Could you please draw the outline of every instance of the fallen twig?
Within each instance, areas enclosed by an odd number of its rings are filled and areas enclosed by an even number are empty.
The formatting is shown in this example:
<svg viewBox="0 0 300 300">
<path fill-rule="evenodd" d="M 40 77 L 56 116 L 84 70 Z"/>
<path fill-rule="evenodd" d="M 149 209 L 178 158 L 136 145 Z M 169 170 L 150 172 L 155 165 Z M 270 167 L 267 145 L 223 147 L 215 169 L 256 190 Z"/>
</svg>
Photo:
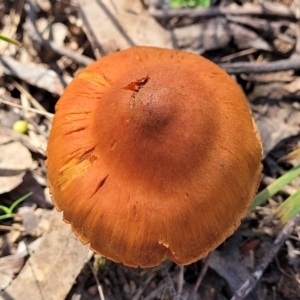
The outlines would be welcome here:
<svg viewBox="0 0 300 300">
<path fill-rule="evenodd" d="M 175 288 L 174 283 L 172 279 L 168 270 L 169 269 L 164 269 L 166 270 L 163 270 L 164 275 L 165 273 L 166 280 L 168 284 L 169 291 L 171 299 L 176 299 L 177 294 Z"/>
<path fill-rule="evenodd" d="M 139 287 L 136 292 L 132 298 L 132 300 L 137 300 L 141 298 L 142 294 L 145 289 L 149 284 L 153 278 L 154 278 L 156 274 L 155 272 L 159 269 L 160 269 L 160 265 L 159 267 L 157 267 L 153 269 L 151 275 L 150 273 L 148 277 L 145 281 L 142 286 Z"/>
<path fill-rule="evenodd" d="M 299 221 L 299 216 L 296 216 L 288 222 L 286 224 L 283 228 L 274 242 L 273 245 L 263 257 L 260 262 L 258 266 L 256 267 L 254 271 L 238 290 L 234 294 L 231 300 L 243 300 L 250 293 L 261 278 L 265 270 L 269 264 L 273 259 L 288 237 L 292 232 Z"/>
<path fill-rule="evenodd" d="M 75 62 L 82 65 L 86 66 L 94 62 L 94 60 L 86 56 L 76 52 L 70 49 L 58 45 L 52 41 L 51 41 L 44 39 L 38 31 L 35 23 L 36 19 L 36 13 L 34 9 L 34 7 L 30 2 L 26 4 L 25 4 L 24 8 L 27 13 L 28 17 L 27 21 L 24 26 L 30 38 L 37 43 L 46 47 L 56 53 L 60 55 L 65 56 L 71 59 Z"/>
<path fill-rule="evenodd" d="M 33 107 L 39 111 L 46 112 L 47 112 L 47 110 L 29 93 L 27 89 L 26 89 L 20 84 L 15 80 L 14 79 L 13 84 L 15 87 L 15 88 L 19 90 L 21 94 L 24 94 L 28 100 L 29 100 Z M 51 119 L 53 116 L 52 114 Z"/>
<path fill-rule="evenodd" d="M 292 9 L 285 5 L 276 3 L 265 2 L 261 5 L 255 5 L 239 7 L 223 7 L 197 8 L 190 9 L 186 8 L 176 9 L 170 9 L 166 11 L 162 10 L 154 10 L 149 13 L 153 16 L 158 19 L 167 19 L 175 17 L 182 17 L 199 18 L 197 17 L 213 18 L 218 16 L 231 15 L 244 15 L 263 16 L 284 17 L 291 18 L 295 19 L 295 14 Z"/>
<path fill-rule="evenodd" d="M 105 300 L 105 299 L 102 287 L 100 283 L 94 268 L 89 260 L 88 264 L 92 272 L 94 278 L 96 282 L 99 295 L 101 300 Z"/>
<path fill-rule="evenodd" d="M 30 84 L 38 87 L 48 91 L 55 94 L 61 95 L 64 90 L 66 85 L 70 83 L 72 79 L 70 76 L 61 76 L 57 74 L 54 70 L 47 69 L 46 67 L 32 63 L 25 64 L 18 61 L 8 56 L 1 55 L 0 58 L 0 67 L 2 67 L 5 74 L 14 76 L 21 79 Z"/>
<path fill-rule="evenodd" d="M 190 295 L 189 296 L 188 300 L 192 300 L 195 299 L 195 296 L 198 289 L 207 271 L 209 265 L 209 261 L 211 256 L 211 253 L 209 253 L 206 258 L 203 265 L 200 273 L 196 282 Z"/>
<path fill-rule="evenodd" d="M 250 62 L 225 63 L 220 64 L 218 65 L 227 71 L 227 72 L 232 74 L 247 73 L 266 73 L 291 70 L 296 70 L 300 69 L 300 61 L 299 56 L 288 59 L 284 59 L 272 62 L 267 62 L 269 63 L 264 62 L 260 63 Z"/>
<path fill-rule="evenodd" d="M 24 110 L 25 110 L 39 114 L 47 117 L 51 119 L 52 119 L 54 115 L 53 114 L 46 111 L 41 111 L 41 110 L 28 107 L 25 107 L 21 105 L 11 102 L 7 100 L 3 99 L 3 95 L 1 95 L 0 98 L 0 103 L 1 103 L 14 107 Z"/>
<path fill-rule="evenodd" d="M 184 266 L 179 266 L 180 270 L 179 271 L 178 279 L 178 283 L 176 299 L 180 300 L 181 298 L 182 300 L 182 295 L 184 280 Z"/>
<path fill-rule="evenodd" d="M 167 288 L 167 284 L 165 283 L 162 284 L 152 291 L 149 295 L 142 299 L 147 300 L 158 299 L 158 297 L 159 293 L 163 291 L 163 290 Z"/>
</svg>

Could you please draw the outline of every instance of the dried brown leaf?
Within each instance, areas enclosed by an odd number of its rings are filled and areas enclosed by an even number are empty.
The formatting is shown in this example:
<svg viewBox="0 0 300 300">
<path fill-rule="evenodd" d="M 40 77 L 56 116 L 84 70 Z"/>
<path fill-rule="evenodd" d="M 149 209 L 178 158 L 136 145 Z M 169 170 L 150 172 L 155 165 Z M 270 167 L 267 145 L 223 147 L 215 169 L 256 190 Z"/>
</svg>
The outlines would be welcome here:
<svg viewBox="0 0 300 300">
<path fill-rule="evenodd" d="M 76 278 L 83 266 L 88 255 L 89 248 L 81 243 L 72 232 L 70 227 L 62 221 L 62 215 L 53 210 L 53 218 L 51 221 L 49 229 L 43 236 L 39 247 L 32 253 L 18 276 L 12 283 L 3 293 L 0 297 L 0 300 L 9 299 L 59 300 L 64 299 L 73 285 Z"/>
<path fill-rule="evenodd" d="M 165 47 L 172 47 L 171 40 L 169 33 L 161 27 L 155 19 L 149 15 L 142 5 L 140 1 L 124 0 L 117 0 L 113 1 L 107 0 L 100 1 L 94 0 L 79 0 L 79 7 L 80 15 L 83 21 L 84 28 L 91 43 L 96 48 L 102 52 L 101 55 L 106 54 L 137 45 Z"/>
<path fill-rule="evenodd" d="M 30 153 L 28 149 L 19 142 L 10 140 L 10 137 L 0 135 L 0 194 L 5 193 L 10 191 L 19 185 L 22 181 L 23 177 L 28 169 L 32 166 L 32 158 Z"/>
<path fill-rule="evenodd" d="M 15 275 L 16 274 L 20 271 L 24 263 L 24 258 L 27 254 L 26 246 L 25 246 L 24 242 L 20 242 L 16 253 L 12 255 L 5 256 L 0 258 L 0 290 L 2 290 L 6 288 L 10 283 L 13 279 Z"/>
</svg>

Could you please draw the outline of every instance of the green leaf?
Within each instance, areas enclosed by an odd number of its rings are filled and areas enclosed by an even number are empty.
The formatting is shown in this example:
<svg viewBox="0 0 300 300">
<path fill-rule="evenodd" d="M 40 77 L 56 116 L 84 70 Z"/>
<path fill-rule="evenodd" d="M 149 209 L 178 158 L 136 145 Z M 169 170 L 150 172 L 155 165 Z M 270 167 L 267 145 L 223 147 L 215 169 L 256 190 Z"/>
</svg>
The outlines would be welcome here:
<svg viewBox="0 0 300 300">
<path fill-rule="evenodd" d="M 260 205 L 266 201 L 266 200 L 274 195 L 279 191 L 286 185 L 290 183 L 293 179 L 300 175 L 300 165 L 297 166 L 288 171 L 283 175 L 277 179 L 272 183 L 264 189 L 257 194 L 251 206 L 250 206 L 249 210 L 253 210 L 256 206 Z"/>
<path fill-rule="evenodd" d="M 201 0 L 197 1 L 198 3 L 198 5 L 196 6 L 205 7 L 206 8 L 210 6 L 211 2 L 210 0 Z"/>
<path fill-rule="evenodd" d="M 172 8 L 176 8 L 181 7 L 182 3 L 182 0 L 172 0 L 171 2 L 171 6 Z"/>
<path fill-rule="evenodd" d="M 16 40 L 5 36 L 1 34 L 0 35 L 0 40 L 7 41 L 5 42 L 11 43 L 15 45 L 20 46 L 21 44 L 17 41 Z"/>
<path fill-rule="evenodd" d="M 280 219 L 282 223 L 285 223 L 295 216 L 299 211 L 300 213 L 300 189 L 298 189 L 295 193 L 290 196 L 277 208 L 276 213 Z"/>
</svg>

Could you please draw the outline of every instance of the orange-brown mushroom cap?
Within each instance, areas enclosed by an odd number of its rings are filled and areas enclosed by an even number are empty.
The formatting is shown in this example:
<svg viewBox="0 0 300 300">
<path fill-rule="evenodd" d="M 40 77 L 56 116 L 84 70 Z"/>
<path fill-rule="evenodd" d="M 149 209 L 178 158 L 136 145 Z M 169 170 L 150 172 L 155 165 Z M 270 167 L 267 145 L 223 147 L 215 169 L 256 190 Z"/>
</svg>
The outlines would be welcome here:
<svg viewBox="0 0 300 300">
<path fill-rule="evenodd" d="M 261 172 L 261 145 L 248 108 L 246 99 L 234 80 L 215 64 L 197 55 L 180 51 L 148 47 L 135 47 L 107 56 L 89 66 L 77 75 L 58 102 L 49 141 L 47 153 L 48 180 L 56 209 L 63 212 L 64 220 L 71 224 L 73 230 L 83 243 L 90 243 L 91 249 L 115 261 L 130 266 L 148 267 L 158 265 L 165 254 L 177 264 L 189 264 L 204 256 L 227 238 L 238 226 L 257 190 Z"/>
</svg>

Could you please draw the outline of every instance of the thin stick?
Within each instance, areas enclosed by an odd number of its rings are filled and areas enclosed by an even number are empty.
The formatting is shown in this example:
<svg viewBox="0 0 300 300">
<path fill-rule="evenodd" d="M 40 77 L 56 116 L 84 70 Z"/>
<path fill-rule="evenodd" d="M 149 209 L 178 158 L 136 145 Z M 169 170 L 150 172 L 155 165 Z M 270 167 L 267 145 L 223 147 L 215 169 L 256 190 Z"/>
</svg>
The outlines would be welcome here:
<svg viewBox="0 0 300 300">
<path fill-rule="evenodd" d="M 180 270 L 179 269 L 178 282 L 177 294 L 176 299 L 180 300 L 181 298 L 182 293 L 183 289 L 184 279 L 184 266 L 179 266 Z"/>
<path fill-rule="evenodd" d="M 96 282 L 98 290 L 99 295 L 101 300 L 105 300 L 105 299 L 102 287 L 100 283 L 96 273 L 90 261 L 89 260 L 88 264 L 93 274 L 93 276 Z"/>
<path fill-rule="evenodd" d="M 132 300 L 137 300 L 141 298 L 142 294 L 153 278 L 155 277 L 156 273 L 154 272 L 151 273 L 153 274 L 149 274 L 149 275 L 145 281 L 144 281 L 143 285 L 138 288 L 135 294 L 132 298 Z M 159 270 L 155 268 L 154 270 Z"/>
<path fill-rule="evenodd" d="M 259 51 L 258 49 L 250 48 L 248 49 L 246 49 L 229 55 L 222 57 L 221 60 L 223 62 L 234 59 L 235 58 L 239 57 L 244 56 L 255 53 L 255 52 Z"/>
<path fill-rule="evenodd" d="M 54 115 L 48 112 L 37 110 L 39 109 L 36 109 L 28 107 L 24 107 L 21 105 L 5 100 L 2 97 L 4 96 L 0 96 L 0 103 L 1 103 L 14 107 L 24 110 L 30 111 L 47 117 L 49 118 L 53 118 L 54 116 Z"/>
<path fill-rule="evenodd" d="M 250 293 L 261 278 L 265 270 L 278 252 L 289 236 L 292 232 L 299 221 L 299 215 L 288 221 L 281 231 L 271 247 L 262 258 L 259 264 L 254 271 L 247 279 L 243 284 L 234 294 L 231 300 L 243 300 Z"/>
<path fill-rule="evenodd" d="M 46 109 L 30 94 L 27 89 L 26 89 L 15 80 L 13 80 L 13 84 L 15 87 L 15 88 L 19 90 L 19 92 L 24 94 L 28 99 L 31 103 L 34 108 L 39 110 L 42 111 L 46 112 Z"/>
<path fill-rule="evenodd" d="M 205 260 L 202 268 L 197 280 L 191 293 L 189 296 L 188 300 L 192 300 L 194 299 L 198 289 L 200 285 L 203 280 L 204 276 L 205 276 L 209 265 L 209 261 L 211 257 L 212 252 L 208 254 Z"/>
<path fill-rule="evenodd" d="M 44 39 L 38 31 L 37 27 L 36 26 L 36 12 L 32 3 L 30 1 L 24 5 L 24 8 L 28 16 L 28 21 L 30 22 L 26 22 L 26 29 L 31 39 L 37 42 L 41 45 L 42 44 L 53 51 L 54 52 L 59 54 L 60 55 L 65 56 L 71 59 L 75 62 L 82 65 L 86 66 L 94 62 L 94 60 L 86 56 L 76 52 L 72 50 L 59 45 L 51 41 Z"/>
<path fill-rule="evenodd" d="M 187 8 L 175 9 L 170 9 L 166 12 L 162 10 L 154 10 L 149 13 L 153 16 L 158 19 L 169 19 L 175 17 L 182 17 L 197 18 L 201 17 L 206 18 L 213 18 L 218 16 L 235 15 L 244 15 L 267 16 L 275 16 L 280 17 L 295 18 L 295 13 L 290 8 L 285 5 L 281 5 L 277 3 L 269 3 L 265 1 L 262 5 L 252 5 L 248 7 L 237 7 L 233 8 L 229 7 L 221 7 L 199 8 L 195 8 L 191 9 Z"/>
<path fill-rule="evenodd" d="M 24 230 L 25 229 L 17 228 L 16 228 L 12 226 L 2 225 L 0 225 L 0 230 L 7 231 L 18 231 L 23 232 Z"/>
<path fill-rule="evenodd" d="M 171 262 L 169 261 L 154 268 L 145 270 L 139 275 L 143 276 L 147 274 L 147 278 L 141 286 L 137 289 L 135 294 L 132 298 L 132 300 L 138 300 L 141 298 L 142 294 L 153 278 L 156 276 L 157 272 L 163 268 L 164 268 L 168 269 L 171 264 Z"/>
<path fill-rule="evenodd" d="M 166 275 L 166 277 L 168 285 L 169 291 L 171 298 L 172 299 L 176 299 L 176 292 L 173 281 L 168 270 L 166 270 L 168 269 L 164 270 L 164 272 Z"/>
<path fill-rule="evenodd" d="M 166 289 L 166 285 L 168 284 L 165 283 L 161 285 L 154 290 L 148 295 L 144 298 L 142 299 L 147 300 L 158 299 L 158 294 L 165 289 Z M 160 299 L 162 299 L 161 297 Z"/>
<path fill-rule="evenodd" d="M 220 67 L 224 68 L 227 72 L 232 74 L 247 73 L 266 73 L 291 70 L 296 70 L 300 69 L 300 62 L 299 55 L 289 59 L 284 59 L 272 62 L 254 62 L 256 63 L 248 62 L 225 63 L 219 64 Z"/>
<path fill-rule="evenodd" d="M 0 66 L 3 70 L 6 75 L 10 75 L 21 79 L 31 85 L 41 88 L 54 94 L 61 95 L 64 91 L 66 86 L 71 82 L 73 78 L 67 75 L 61 75 L 57 74 L 54 70 L 48 68 L 41 64 L 29 63 L 23 63 L 9 56 L 4 55 L 0 54 Z"/>
</svg>

